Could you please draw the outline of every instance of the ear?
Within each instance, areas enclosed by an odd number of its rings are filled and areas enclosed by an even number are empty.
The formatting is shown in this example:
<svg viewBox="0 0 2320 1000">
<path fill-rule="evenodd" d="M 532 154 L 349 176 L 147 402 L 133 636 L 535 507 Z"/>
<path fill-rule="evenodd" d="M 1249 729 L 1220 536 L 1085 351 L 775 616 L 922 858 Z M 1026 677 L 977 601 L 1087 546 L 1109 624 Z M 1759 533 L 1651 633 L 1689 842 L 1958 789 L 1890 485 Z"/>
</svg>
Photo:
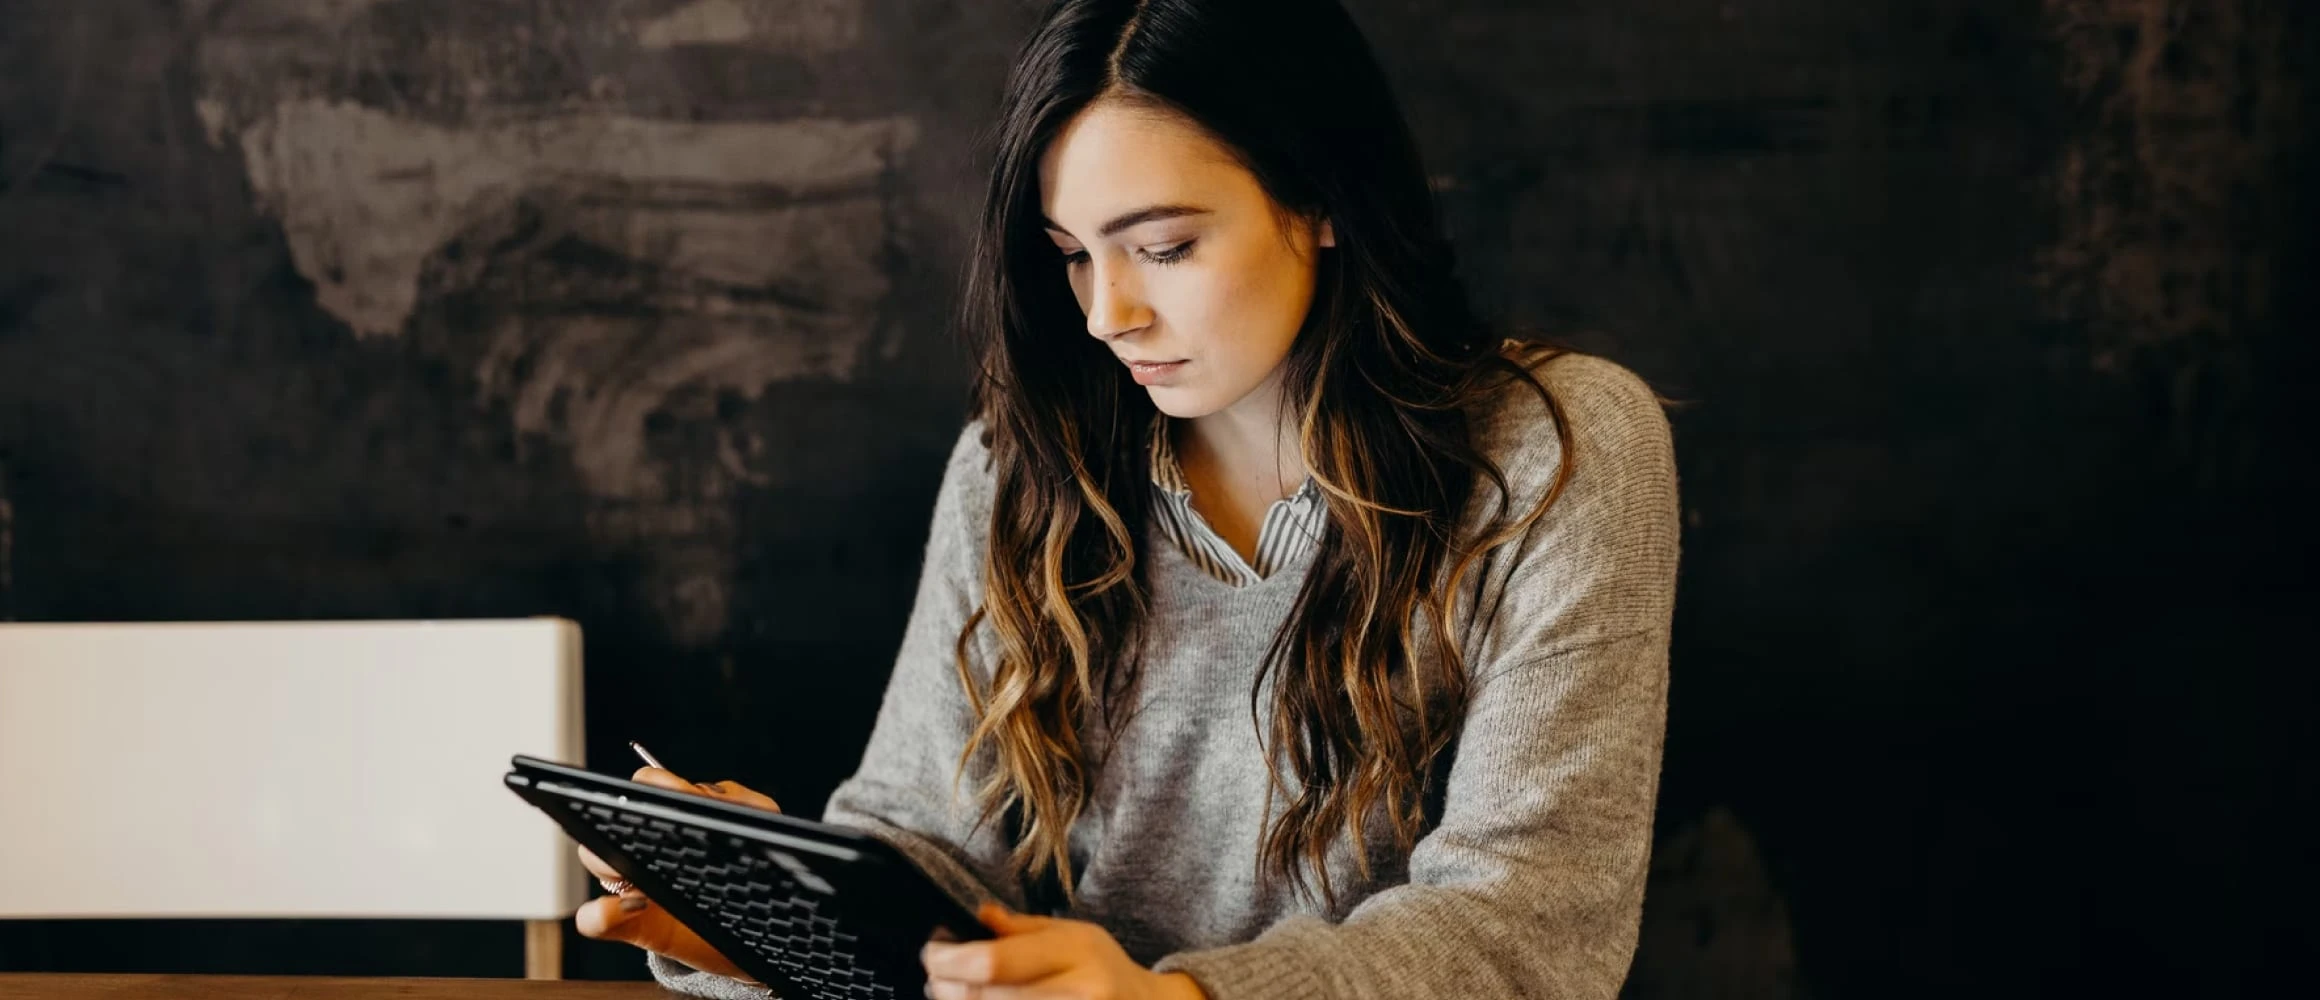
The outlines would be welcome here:
<svg viewBox="0 0 2320 1000">
<path fill-rule="evenodd" d="M 1323 219 L 1319 229 L 1318 246 L 1323 247 L 1336 247 L 1336 242 L 1333 226 L 1329 219 Z"/>
</svg>

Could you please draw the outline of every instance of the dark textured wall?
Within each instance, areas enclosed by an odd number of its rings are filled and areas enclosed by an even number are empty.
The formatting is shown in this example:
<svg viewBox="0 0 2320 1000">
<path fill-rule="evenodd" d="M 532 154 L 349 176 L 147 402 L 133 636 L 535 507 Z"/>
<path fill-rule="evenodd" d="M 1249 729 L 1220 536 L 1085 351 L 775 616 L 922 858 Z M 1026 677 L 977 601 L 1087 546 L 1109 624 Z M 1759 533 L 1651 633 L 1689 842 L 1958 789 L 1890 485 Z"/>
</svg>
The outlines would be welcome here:
<svg viewBox="0 0 2320 1000">
<path fill-rule="evenodd" d="M 1883 996 L 1966 992 L 2242 992 L 2291 939 L 2260 919 L 2286 843 L 2263 833 L 2301 803 L 2288 713 L 2306 702 L 2315 482 L 2297 406 L 2315 374 L 2311 8 L 2258 0 L 1691 0 L 1522 4 L 1353 2 L 1405 95 L 1478 299 L 1503 319 L 1572 334 L 1675 395 L 1687 526 L 1661 839 L 1632 996 Z M 619 740 L 641 737 L 683 770 L 743 779 L 810 813 L 854 763 L 905 616 L 940 460 L 960 417 L 964 371 L 943 327 L 980 181 L 977 139 L 1029 12 L 1022 4 L 799 0 L 12 0 L 0 5 L 0 618 L 48 620 L 569 615 L 586 626 L 591 757 L 620 767 Z M 0 925 L 0 969 L 161 969 L 502 975 L 518 970 L 515 928 L 432 924 L 103 922 Z M 574 941 L 573 975 L 640 976 L 634 953 Z"/>
</svg>

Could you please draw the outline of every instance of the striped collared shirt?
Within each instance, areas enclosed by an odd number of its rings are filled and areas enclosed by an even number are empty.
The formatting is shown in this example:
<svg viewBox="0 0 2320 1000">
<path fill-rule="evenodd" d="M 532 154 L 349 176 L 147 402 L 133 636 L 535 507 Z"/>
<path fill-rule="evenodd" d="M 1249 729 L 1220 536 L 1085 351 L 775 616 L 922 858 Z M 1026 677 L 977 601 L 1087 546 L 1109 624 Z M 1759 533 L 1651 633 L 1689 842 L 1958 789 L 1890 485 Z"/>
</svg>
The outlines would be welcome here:
<svg viewBox="0 0 2320 1000">
<path fill-rule="evenodd" d="M 1235 587 L 1246 586 L 1271 576 L 1279 568 L 1295 561 L 1316 547 L 1325 523 L 1326 507 L 1310 475 L 1295 494 L 1270 504 L 1260 528 L 1253 565 L 1241 557 L 1192 506 L 1190 487 L 1174 455 L 1169 418 L 1159 414 L 1153 421 L 1149 447 L 1155 498 L 1153 520 L 1164 536 L 1206 574 Z"/>
</svg>

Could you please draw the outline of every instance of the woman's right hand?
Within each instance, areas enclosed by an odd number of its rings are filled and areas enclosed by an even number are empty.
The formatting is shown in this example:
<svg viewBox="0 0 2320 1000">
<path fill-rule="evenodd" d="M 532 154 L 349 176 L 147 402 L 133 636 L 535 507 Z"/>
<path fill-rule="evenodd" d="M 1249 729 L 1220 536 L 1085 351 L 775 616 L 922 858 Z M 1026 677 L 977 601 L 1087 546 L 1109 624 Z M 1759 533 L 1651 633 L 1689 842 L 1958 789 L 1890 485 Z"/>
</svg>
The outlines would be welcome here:
<svg viewBox="0 0 2320 1000">
<path fill-rule="evenodd" d="M 575 923 L 580 935 L 592 939 L 622 941 L 703 971 L 755 982 L 690 929 L 645 896 L 641 889 L 630 887 L 621 892 L 592 899 L 575 913 Z M 631 780 L 778 812 L 778 806 L 772 798 L 731 781 L 694 785 L 671 772 L 648 766 L 637 771 Z M 602 882 L 621 884 L 623 877 L 586 847 L 577 849 L 583 866 Z"/>
</svg>

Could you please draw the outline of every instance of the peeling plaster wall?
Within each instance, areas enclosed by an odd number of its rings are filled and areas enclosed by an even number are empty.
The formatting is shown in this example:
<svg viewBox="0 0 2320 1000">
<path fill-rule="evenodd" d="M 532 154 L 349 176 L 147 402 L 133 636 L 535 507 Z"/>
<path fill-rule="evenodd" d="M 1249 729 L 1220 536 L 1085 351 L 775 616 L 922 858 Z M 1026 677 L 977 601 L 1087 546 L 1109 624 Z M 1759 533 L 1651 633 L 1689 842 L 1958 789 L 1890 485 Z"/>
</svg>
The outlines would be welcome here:
<svg viewBox="0 0 2320 1000">
<path fill-rule="evenodd" d="M 2257 0 L 1450 2 L 1352 2 L 1406 100 L 1467 276 L 1484 309 L 1622 359 L 1674 397 L 1687 526 L 1668 763 L 1633 998 L 2246 992 L 2287 939 L 2260 923 L 2281 762 L 2304 703 L 2316 483 L 2300 404 L 2315 376 L 2314 7 Z M 639 737 L 680 767 L 749 781 L 809 814 L 855 762 L 908 606 L 936 478 L 959 419 L 965 373 L 946 326 L 981 181 L 979 140 L 1030 5 L 852 0 L 14 0 L 0 8 L 0 620 L 571 615 L 586 626 L 592 758 Z M 366 923 L 0 925 L 0 967 L 505 976 L 520 948 L 513 928 Z M 632 951 L 571 940 L 572 976 L 640 977 Z"/>
<path fill-rule="evenodd" d="M 706 645 L 726 629 L 740 539 L 725 506 L 735 488 L 768 484 L 761 438 L 722 432 L 709 460 L 678 471 L 681 456 L 649 447 L 646 420 L 687 390 L 754 401 L 773 383 L 809 379 L 851 382 L 875 333 L 879 304 L 895 291 L 881 256 L 897 240 L 900 221 L 882 194 L 918 139 L 910 115 L 676 121 L 624 112 L 621 68 L 641 53 L 695 49 L 837 58 L 862 39 L 859 4 L 700 2 L 664 9 L 658 5 L 545 8 L 500 4 L 502 18 L 531 12 L 532 22 L 511 24 L 445 5 L 256 3 L 209 11 L 217 26 L 198 51 L 202 94 L 194 106 L 212 143 L 238 147 L 259 212 L 279 220 L 296 271 L 315 286 L 315 302 L 359 337 L 416 336 L 425 354 L 466 369 L 480 406 L 503 404 L 519 438 L 561 449 L 598 507 L 588 514 L 595 537 L 650 564 L 652 602 L 675 639 Z M 360 60 L 317 58 L 301 38 L 393 39 L 382 45 L 395 70 L 435 82 L 385 106 L 361 103 Z M 541 48 L 584 89 L 560 96 L 498 68 L 539 58 Z M 483 302 L 496 315 L 413 323 L 422 302 Z M 515 271 L 545 278 L 545 287 L 504 284 Z M 586 268 L 552 268 L 582 250 L 595 254 Z"/>
</svg>

